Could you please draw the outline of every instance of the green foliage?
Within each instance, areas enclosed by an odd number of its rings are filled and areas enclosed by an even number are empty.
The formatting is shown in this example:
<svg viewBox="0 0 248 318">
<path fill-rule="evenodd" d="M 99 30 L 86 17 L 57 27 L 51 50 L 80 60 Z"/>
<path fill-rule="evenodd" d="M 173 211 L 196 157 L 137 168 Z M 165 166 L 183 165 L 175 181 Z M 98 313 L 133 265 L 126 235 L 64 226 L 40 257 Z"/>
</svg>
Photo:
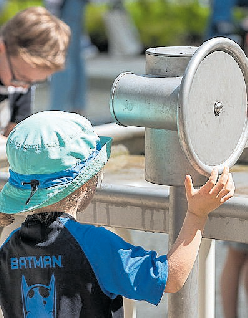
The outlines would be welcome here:
<svg viewBox="0 0 248 318">
<path fill-rule="evenodd" d="M 208 9 L 201 7 L 197 1 L 188 1 L 174 2 L 166 0 L 139 0 L 136 2 L 129 2 L 127 8 L 135 23 L 139 31 L 143 43 L 146 47 L 155 46 L 180 45 L 188 44 L 189 38 L 193 36 L 201 39 L 204 33 L 208 16 Z"/>
<path fill-rule="evenodd" d="M 179 45 L 190 45 L 193 39 L 200 42 L 204 33 L 209 12 L 208 8 L 200 6 L 197 0 L 182 0 L 178 1 L 164 0 L 123 0 L 126 8 L 137 28 L 139 32 L 144 48 L 156 46 Z M 100 50 L 107 50 L 107 36 L 104 21 L 104 16 L 109 8 L 107 4 L 93 3 L 87 3 L 85 17 L 85 24 L 86 30 L 90 36 L 93 43 L 98 46 Z M 6 6 L 0 14 L 0 26 L 15 14 L 26 7 L 43 5 L 43 0 L 8 0 Z"/>
<path fill-rule="evenodd" d="M 86 6 L 85 19 L 85 25 L 86 31 L 90 36 L 92 43 L 94 43 L 99 49 L 103 51 L 107 49 L 107 38 L 104 21 L 104 16 L 108 9 L 107 5 L 105 4 L 89 4 Z"/>
<path fill-rule="evenodd" d="M 200 6 L 197 0 L 185 1 L 153 0 L 138 0 L 134 1 L 125 1 L 125 7 L 133 20 L 139 32 L 141 40 L 145 48 L 156 46 L 179 45 L 189 45 L 193 38 L 199 41 L 202 39 L 205 29 L 209 12 L 208 8 Z M 107 41 L 103 18 L 108 6 L 97 5 L 92 3 L 87 6 L 87 14 L 86 27 L 91 37 L 92 33 L 97 41 L 96 33 L 102 41 Z"/>
<path fill-rule="evenodd" d="M 43 1 L 41 0 L 17 0 L 8 0 L 1 13 L 0 14 L 0 25 L 4 24 L 7 21 L 19 11 L 24 9 L 28 7 L 35 6 L 41 6 L 43 5 Z"/>
</svg>

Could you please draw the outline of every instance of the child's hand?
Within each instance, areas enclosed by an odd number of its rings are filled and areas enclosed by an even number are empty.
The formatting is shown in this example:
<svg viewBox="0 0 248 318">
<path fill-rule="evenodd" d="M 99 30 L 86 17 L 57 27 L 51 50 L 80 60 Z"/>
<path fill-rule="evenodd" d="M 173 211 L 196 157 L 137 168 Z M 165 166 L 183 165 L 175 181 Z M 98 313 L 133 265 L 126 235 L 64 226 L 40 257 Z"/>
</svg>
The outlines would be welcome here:
<svg viewBox="0 0 248 318">
<path fill-rule="evenodd" d="M 186 196 L 188 201 L 188 211 L 200 217 L 207 217 L 207 215 L 218 207 L 223 203 L 233 196 L 235 188 L 232 176 L 229 172 L 229 168 L 225 167 L 222 174 L 218 180 L 218 173 L 217 169 L 213 169 L 208 181 L 199 189 L 194 189 L 192 181 L 191 176 L 187 175 L 185 181 Z"/>
</svg>

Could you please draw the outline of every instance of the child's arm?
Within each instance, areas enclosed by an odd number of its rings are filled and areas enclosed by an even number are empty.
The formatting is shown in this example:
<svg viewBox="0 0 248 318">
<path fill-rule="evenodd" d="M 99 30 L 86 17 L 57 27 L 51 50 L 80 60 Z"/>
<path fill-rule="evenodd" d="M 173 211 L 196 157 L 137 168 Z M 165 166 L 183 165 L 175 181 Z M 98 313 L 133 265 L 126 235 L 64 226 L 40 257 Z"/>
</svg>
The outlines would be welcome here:
<svg viewBox="0 0 248 318">
<path fill-rule="evenodd" d="M 169 272 L 165 292 L 170 293 L 176 292 L 182 288 L 192 268 L 198 252 L 202 237 L 202 233 L 209 213 L 214 210 L 234 195 L 234 185 L 233 180 L 228 168 L 224 168 L 222 175 L 218 178 L 218 173 L 216 169 L 213 170 L 206 184 L 199 189 L 194 189 L 192 181 L 190 176 L 186 176 L 185 182 L 186 194 L 188 202 L 188 209 L 182 228 L 176 241 L 168 253 L 168 258 Z"/>
</svg>

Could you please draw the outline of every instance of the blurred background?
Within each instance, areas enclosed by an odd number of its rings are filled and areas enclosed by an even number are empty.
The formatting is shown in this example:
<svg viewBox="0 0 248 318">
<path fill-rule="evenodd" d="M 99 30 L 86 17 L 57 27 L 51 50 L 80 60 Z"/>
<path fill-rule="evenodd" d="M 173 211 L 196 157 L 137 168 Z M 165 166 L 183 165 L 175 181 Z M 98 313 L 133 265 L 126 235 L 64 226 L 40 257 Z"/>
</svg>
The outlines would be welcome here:
<svg viewBox="0 0 248 318">
<path fill-rule="evenodd" d="M 110 11 L 117 10 L 125 10 L 130 19 L 129 23 L 134 25 L 140 42 L 142 46 L 141 55 L 147 48 L 157 46 L 184 45 L 199 45 L 205 38 L 208 21 L 211 11 L 211 0 L 86 0 L 85 17 L 82 27 L 83 32 L 82 37 L 82 45 L 88 45 L 90 40 L 99 52 L 108 52 L 110 39 L 106 19 Z M 0 0 L 0 26 L 18 11 L 30 6 L 44 5 L 44 1 L 34 0 Z M 247 13 L 243 5 L 238 5 L 233 8 L 233 13 L 232 22 L 238 26 Z"/>
<path fill-rule="evenodd" d="M 80 113 L 89 118 L 94 125 L 108 124 L 114 121 L 109 111 L 109 103 L 111 88 L 114 80 L 121 72 L 128 71 L 138 74 L 145 74 L 145 52 L 147 48 L 162 46 L 199 46 L 208 38 L 219 35 L 230 37 L 236 41 L 246 52 L 246 44 L 248 31 L 247 19 L 248 13 L 245 1 L 229 7 L 227 11 L 217 6 L 221 11 L 227 13 L 223 16 L 213 9 L 218 0 L 105 0 L 86 0 L 85 8 L 82 13 L 84 17 L 82 21 L 80 43 L 80 56 L 85 65 L 85 78 L 86 82 L 85 97 L 85 102 Z M 107 182 L 134 184 L 133 176 L 135 179 L 135 185 L 142 186 L 147 186 L 144 181 L 144 153 L 136 147 L 136 153 L 132 155 L 132 161 L 127 154 L 127 149 L 119 148 L 117 150 L 119 155 L 111 173 L 104 175 Z M 142 245 L 148 249 L 155 249 L 162 253 L 167 253 L 167 234 L 157 234 L 134 231 L 124 233 L 133 243 Z M 19 11 L 31 6 L 44 6 L 44 1 L 12 0 L 0 0 L 0 26 Z M 221 302 L 219 281 L 228 248 L 222 242 L 216 241 L 216 300 L 215 317 L 224 318 Z M 136 317 L 144 318 L 165 317 L 167 312 L 167 298 L 165 294 L 160 305 L 155 307 L 139 301 L 136 305 Z M 37 86 L 33 112 L 50 109 L 50 78 L 48 81 Z M 243 318 L 248 317 L 247 310 L 247 300 L 242 281 L 239 297 L 239 317 Z M 247 185 L 247 165 L 236 168 L 237 175 L 242 170 L 242 179 Z M 231 0 L 219 0 L 221 4 L 231 3 Z M 237 194 L 241 188 L 241 181 L 237 185 Z"/>
<path fill-rule="evenodd" d="M 81 29 L 89 36 L 91 41 L 97 48 L 101 52 L 107 52 L 109 41 L 105 22 L 106 14 L 115 7 L 119 6 L 122 11 L 121 4 L 128 13 L 138 32 L 141 43 L 143 47 L 142 53 L 149 47 L 157 46 L 180 45 L 188 45 L 192 43 L 200 43 L 203 39 L 206 28 L 208 17 L 210 12 L 208 0 L 125 0 L 121 1 L 101 0 L 92 0 L 87 1 L 84 24 Z M 30 6 L 44 5 L 43 1 L 33 0 L 0 0 L 0 26 L 18 11 Z M 241 19 L 243 15 L 243 10 L 239 8 L 235 8 L 235 17 L 237 21 Z"/>
</svg>

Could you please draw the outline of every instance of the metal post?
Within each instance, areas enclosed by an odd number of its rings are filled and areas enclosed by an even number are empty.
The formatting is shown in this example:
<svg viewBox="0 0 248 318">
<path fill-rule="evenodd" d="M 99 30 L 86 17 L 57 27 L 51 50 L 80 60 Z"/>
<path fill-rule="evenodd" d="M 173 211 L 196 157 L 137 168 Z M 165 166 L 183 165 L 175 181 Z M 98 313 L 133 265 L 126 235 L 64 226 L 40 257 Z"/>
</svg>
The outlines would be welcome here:
<svg viewBox="0 0 248 318">
<path fill-rule="evenodd" d="M 195 186 L 204 184 L 205 177 L 209 175 L 215 166 L 221 174 L 224 166 L 232 166 L 239 158 L 247 141 L 248 132 L 247 109 L 247 92 L 248 80 L 247 59 L 244 53 L 236 43 L 228 39 L 216 38 L 208 41 L 197 49 L 195 47 L 151 48 L 146 51 L 146 75 L 136 75 L 129 72 L 120 74 L 116 79 L 113 85 L 111 94 L 110 109 L 113 116 L 118 123 L 125 126 L 131 125 L 142 126 L 146 127 L 145 144 L 145 179 L 150 182 L 158 184 L 171 185 L 169 207 L 170 223 L 169 230 L 170 244 L 174 243 L 182 226 L 187 206 L 183 184 L 186 173 L 191 175 Z M 175 295 L 169 296 L 169 318 L 198 318 L 198 263 L 193 269 L 183 289 Z M 232 127 L 232 139 L 226 144 L 226 136 Z M 207 253 L 203 253 L 203 258 L 207 259 Z M 213 147 L 219 151 L 212 151 Z M 234 91 L 233 87 L 239 88 Z"/>
<path fill-rule="evenodd" d="M 169 294 L 168 301 L 168 318 L 198 318 L 198 260 L 197 260 L 192 271 L 187 280 L 183 288 L 178 292 L 174 294 Z M 185 190 L 183 186 L 171 186 L 170 188 L 169 221 L 169 244 L 172 245 L 175 241 L 178 235 L 184 220 L 187 209 L 187 202 L 185 194 Z"/>
<path fill-rule="evenodd" d="M 199 253 L 199 317 L 204 318 L 215 318 L 215 240 L 207 239 L 203 239 L 201 245 Z"/>
</svg>

